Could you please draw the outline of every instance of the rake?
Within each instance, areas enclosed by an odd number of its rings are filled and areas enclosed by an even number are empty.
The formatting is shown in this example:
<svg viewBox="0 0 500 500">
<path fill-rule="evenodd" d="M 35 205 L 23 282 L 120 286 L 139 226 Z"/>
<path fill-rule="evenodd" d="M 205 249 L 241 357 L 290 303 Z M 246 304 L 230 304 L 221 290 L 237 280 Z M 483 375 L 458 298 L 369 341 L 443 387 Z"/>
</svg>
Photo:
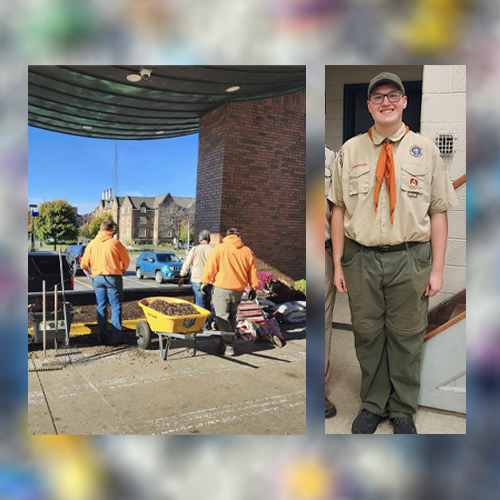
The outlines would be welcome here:
<svg viewBox="0 0 500 500">
<path fill-rule="evenodd" d="M 63 367 L 58 361 L 54 360 L 48 360 L 46 352 L 46 284 L 45 279 L 42 283 L 42 313 L 43 317 L 42 321 L 43 327 L 43 358 L 41 364 L 41 366 L 37 367 L 33 359 L 31 359 L 33 366 L 32 368 L 28 367 L 28 372 L 39 371 L 44 371 L 59 370 L 63 368 Z M 55 285 L 55 341 L 57 346 L 57 301 L 57 285 Z"/>
<path fill-rule="evenodd" d="M 55 356 L 58 357 L 64 356 L 68 356 L 67 364 L 71 362 L 70 355 L 79 353 L 80 351 L 69 345 L 69 332 L 67 320 L 67 315 L 65 294 L 64 277 L 62 257 L 62 251 L 60 246 L 59 249 L 59 254 L 60 270 L 62 290 L 62 295 L 63 309 L 65 329 L 66 336 L 65 337 L 65 343 L 64 347 L 60 352 L 56 352 Z M 57 343 L 57 335 L 55 338 Z"/>
</svg>

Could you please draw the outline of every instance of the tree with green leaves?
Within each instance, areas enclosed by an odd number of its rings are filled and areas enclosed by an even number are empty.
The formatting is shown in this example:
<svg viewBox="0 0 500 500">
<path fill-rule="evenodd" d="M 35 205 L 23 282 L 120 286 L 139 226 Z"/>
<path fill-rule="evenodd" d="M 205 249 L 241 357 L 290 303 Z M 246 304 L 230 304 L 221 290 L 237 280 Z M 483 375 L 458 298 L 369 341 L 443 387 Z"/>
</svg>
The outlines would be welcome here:
<svg viewBox="0 0 500 500">
<path fill-rule="evenodd" d="M 112 221 L 115 225 L 114 224 L 113 234 L 116 234 L 117 230 L 117 228 L 116 224 L 113 219 L 112 215 L 109 213 L 105 213 L 104 215 L 94 218 L 91 222 L 88 230 L 90 238 L 93 239 L 96 237 L 100 229 L 100 226 L 103 220 L 108 220 Z"/>
<path fill-rule="evenodd" d="M 73 240 L 77 238 L 78 234 L 78 227 L 77 214 L 71 205 L 65 200 L 56 200 L 51 202 L 43 202 L 38 209 L 39 216 L 35 220 L 35 234 L 38 239 L 45 242 L 52 240 L 54 247 L 56 251 L 57 244 L 67 240 Z"/>
<path fill-rule="evenodd" d="M 79 228 L 79 240 L 85 241 L 87 242 L 91 239 L 89 231 L 89 224 L 88 222 L 84 224 Z"/>
<path fill-rule="evenodd" d="M 181 224 L 179 241 L 185 243 L 187 242 L 188 232 L 188 225 L 187 221 L 183 221 Z M 190 239 L 189 242 L 193 242 L 194 234 L 194 224 L 192 223 L 191 222 L 189 235 Z"/>
</svg>

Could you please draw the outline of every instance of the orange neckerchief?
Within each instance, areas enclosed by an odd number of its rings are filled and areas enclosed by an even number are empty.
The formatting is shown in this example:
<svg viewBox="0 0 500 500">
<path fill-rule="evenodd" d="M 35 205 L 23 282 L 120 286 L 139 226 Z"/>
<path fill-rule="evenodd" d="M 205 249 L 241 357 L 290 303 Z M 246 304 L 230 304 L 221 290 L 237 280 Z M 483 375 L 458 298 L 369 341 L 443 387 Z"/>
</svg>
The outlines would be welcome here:
<svg viewBox="0 0 500 500">
<path fill-rule="evenodd" d="M 380 189 L 382 185 L 383 179 L 385 177 L 389 193 L 390 203 L 391 224 L 394 224 L 394 210 L 396 203 L 396 189 L 395 182 L 394 159 L 393 155 L 392 142 L 390 139 L 386 138 L 383 143 L 376 170 L 376 183 L 374 195 L 375 203 L 375 212 L 377 211 L 379 200 Z M 371 132 L 372 128 L 370 128 L 368 132 L 369 137 L 373 141 L 372 133 Z M 409 132 L 409 127 L 407 125 L 405 135 Z"/>
</svg>

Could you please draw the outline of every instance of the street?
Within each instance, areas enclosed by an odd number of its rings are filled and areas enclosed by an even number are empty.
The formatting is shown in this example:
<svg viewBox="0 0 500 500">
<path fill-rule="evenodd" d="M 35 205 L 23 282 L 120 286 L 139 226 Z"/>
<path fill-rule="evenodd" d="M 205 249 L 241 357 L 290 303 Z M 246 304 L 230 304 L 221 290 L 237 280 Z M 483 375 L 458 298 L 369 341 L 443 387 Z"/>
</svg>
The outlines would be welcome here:
<svg viewBox="0 0 500 500">
<path fill-rule="evenodd" d="M 157 284 L 154 278 L 144 278 L 140 280 L 136 277 L 135 269 L 137 260 L 137 256 L 133 256 L 127 271 L 124 276 L 123 283 L 125 290 L 130 289 L 146 288 L 166 290 L 167 289 L 178 290 L 179 288 L 177 283 L 169 283 Z M 93 290 L 92 281 L 88 278 L 80 271 L 74 280 L 74 290 L 77 291 Z M 191 285 L 188 284 L 181 287 L 186 290 L 191 290 Z"/>
</svg>

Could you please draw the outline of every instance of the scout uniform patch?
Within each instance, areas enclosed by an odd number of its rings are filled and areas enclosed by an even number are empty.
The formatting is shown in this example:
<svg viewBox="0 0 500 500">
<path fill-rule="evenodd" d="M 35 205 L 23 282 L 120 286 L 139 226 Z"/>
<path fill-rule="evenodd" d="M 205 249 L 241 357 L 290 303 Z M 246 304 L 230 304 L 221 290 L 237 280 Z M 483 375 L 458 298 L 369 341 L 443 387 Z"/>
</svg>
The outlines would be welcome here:
<svg viewBox="0 0 500 500">
<path fill-rule="evenodd" d="M 410 154 L 415 157 L 419 157 L 422 156 L 422 150 L 419 146 L 415 145 L 412 145 L 410 149 Z"/>
</svg>

